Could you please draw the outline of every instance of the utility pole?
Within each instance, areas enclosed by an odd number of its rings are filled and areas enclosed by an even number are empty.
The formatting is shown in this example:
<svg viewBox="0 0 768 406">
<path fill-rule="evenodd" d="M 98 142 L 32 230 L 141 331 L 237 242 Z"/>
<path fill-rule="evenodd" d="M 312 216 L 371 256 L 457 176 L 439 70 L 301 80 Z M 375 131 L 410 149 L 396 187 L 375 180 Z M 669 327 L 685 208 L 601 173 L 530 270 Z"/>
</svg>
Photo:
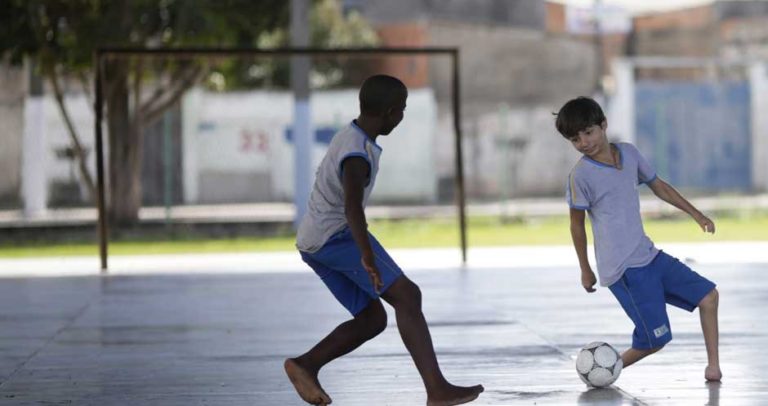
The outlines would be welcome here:
<svg viewBox="0 0 768 406">
<path fill-rule="evenodd" d="M 23 213 L 25 217 L 30 218 L 40 215 L 46 211 L 48 195 L 46 176 L 46 148 L 47 144 L 46 137 L 43 80 L 38 71 L 39 66 L 35 61 L 30 59 L 25 63 L 28 74 L 28 83 L 29 95 L 25 103 L 25 112 L 22 157 L 22 173 L 21 186 L 24 205 Z"/>
<path fill-rule="evenodd" d="M 604 51 L 604 47 L 602 31 L 602 20 L 601 22 L 603 11 L 602 0 L 593 0 L 593 13 L 594 35 L 594 42 L 596 58 L 595 75 L 595 93 L 598 98 L 603 99 L 604 95 L 603 83 L 604 69 L 604 60 L 603 55 Z"/>
<path fill-rule="evenodd" d="M 294 96 L 293 138 L 294 144 L 294 200 L 295 208 L 294 227 L 296 230 L 307 209 L 312 180 L 311 165 L 312 130 L 311 121 L 311 112 L 309 98 L 309 86 L 310 58 L 306 55 L 293 55 L 291 59 L 291 84 Z M 292 47 L 307 47 L 309 43 L 309 0 L 291 0 L 291 21 L 290 25 L 291 43 Z"/>
</svg>

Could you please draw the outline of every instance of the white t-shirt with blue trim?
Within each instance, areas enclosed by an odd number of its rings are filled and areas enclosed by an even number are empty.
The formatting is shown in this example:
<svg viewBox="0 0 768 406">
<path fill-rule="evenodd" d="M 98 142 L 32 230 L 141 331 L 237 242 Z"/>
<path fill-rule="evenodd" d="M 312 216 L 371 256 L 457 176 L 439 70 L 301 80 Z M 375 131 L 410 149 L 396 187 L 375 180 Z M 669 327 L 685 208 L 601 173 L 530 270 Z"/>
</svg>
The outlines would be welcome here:
<svg viewBox="0 0 768 406">
<path fill-rule="evenodd" d="M 332 139 L 325 156 L 318 167 L 314 184 L 308 203 L 308 209 L 299 226 L 296 245 L 299 250 L 310 253 L 318 251 L 326 242 L 329 238 L 347 226 L 344 204 L 344 193 L 342 179 L 342 164 L 349 157 L 361 157 L 368 162 L 370 170 L 368 181 L 364 190 L 363 206 L 365 206 L 374 186 L 379 166 L 379 161 L 382 149 L 367 136 L 353 121 L 348 125 L 337 132 Z"/>
<path fill-rule="evenodd" d="M 594 160 L 586 156 L 582 156 L 569 175 L 566 190 L 566 197 L 569 207 L 587 211 L 591 222 L 599 278 L 601 286 L 609 286 L 621 278 L 627 268 L 645 266 L 655 258 L 658 250 L 644 232 L 640 212 L 638 185 L 653 181 L 656 177 L 655 171 L 634 145 L 627 143 L 616 143 L 620 156 L 620 169 Z"/>
</svg>

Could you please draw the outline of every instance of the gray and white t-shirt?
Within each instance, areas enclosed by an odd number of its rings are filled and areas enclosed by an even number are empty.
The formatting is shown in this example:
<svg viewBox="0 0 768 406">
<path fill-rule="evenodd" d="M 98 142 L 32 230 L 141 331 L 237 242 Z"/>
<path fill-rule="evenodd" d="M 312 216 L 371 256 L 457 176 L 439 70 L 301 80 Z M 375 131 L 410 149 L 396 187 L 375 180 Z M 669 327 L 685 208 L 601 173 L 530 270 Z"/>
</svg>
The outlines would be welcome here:
<svg viewBox="0 0 768 406">
<path fill-rule="evenodd" d="M 343 229 L 347 224 L 344 205 L 344 194 L 342 180 L 342 165 L 345 159 L 352 157 L 361 157 L 368 162 L 370 169 L 369 179 L 364 191 L 363 206 L 367 202 L 374 185 L 379 166 L 379 161 L 382 149 L 367 136 L 353 121 L 334 135 L 325 156 L 318 167 L 314 184 L 308 203 L 308 209 L 299 226 L 296 245 L 299 250 L 310 253 L 315 252 L 321 248 L 330 237 Z"/>
<path fill-rule="evenodd" d="M 651 262 L 658 252 L 653 243 L 645 234 L 641 220 L 638 189 L 639 184 L 652 182 L 656 177 L 655 171 L 639 152 L 634 145 L 627 143 L 616 143 L 620 156 L 620 169 L 596 161 L 586 156 L 581 158 L 570 173 L 566 190 L 567 202 L 571 208 L 587 210 L 591 221 L 599 279 L 602 286 L 609 286 L 621 278 L 627 268 L 644 266 Z"/>
</svg>

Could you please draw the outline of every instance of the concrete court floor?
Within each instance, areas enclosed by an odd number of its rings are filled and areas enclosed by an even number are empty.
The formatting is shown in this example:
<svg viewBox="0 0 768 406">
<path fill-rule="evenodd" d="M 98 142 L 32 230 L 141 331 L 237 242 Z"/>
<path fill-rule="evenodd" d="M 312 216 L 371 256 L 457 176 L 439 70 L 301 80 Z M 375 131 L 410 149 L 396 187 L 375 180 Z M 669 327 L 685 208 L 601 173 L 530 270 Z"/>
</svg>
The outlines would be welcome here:
<svg viewBox="0 0 768 406">
<path fill-rule="evenodd" d="M 0 405 L 302 405 L 282 370 L 283 358 L 301 353 L 348 316 L 309 268 L 292 272 L 166 274 L 0 278 Z M 703 374 L 706 359 L 697 314 L 669 308 L 674 340 L 663 351 L 624 371 L 613 388 L 589 391 L 575 374 L 573 357 L 581 346 L 593 340 L 607 341 L 621 350 L 629 344 L 632 326 L 606 288 L 588 296 L 579 285 L 576 268 L 564 266 L 514 269 L 482 267 L 405 270 L 423 290 L 424 309 L 445 375 L 456 384 L 482 383 L 487 389 L 473 405 L 758 405 L 768 402 L 768 361 L 764 348 L 768 339 L 768 264 L 698 264 L 694 269 L 717 282 L 721 295 L 720 311 L 722 384 L 705 384 Z M 390 316 L 387 331 L 349 355 L 325 367 L 319 378 L 337 405 L 423 405 L 426 398 L 420 379 L 398 335 L 393 312 L 387 307 Z"/>
</svg>

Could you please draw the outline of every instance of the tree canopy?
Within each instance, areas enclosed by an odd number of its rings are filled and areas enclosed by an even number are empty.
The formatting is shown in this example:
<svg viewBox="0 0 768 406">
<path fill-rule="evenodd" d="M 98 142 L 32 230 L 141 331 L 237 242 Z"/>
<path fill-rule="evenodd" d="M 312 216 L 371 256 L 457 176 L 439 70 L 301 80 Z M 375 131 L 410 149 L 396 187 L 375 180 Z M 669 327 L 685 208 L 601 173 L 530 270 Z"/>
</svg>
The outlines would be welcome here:
<svg viewBox="0 0 768 406">
<path fill-rule="evenodd" d="M 0 26 L 5 27 L 0 35 L 0 52 L 10 55 L 14 62 L 18 62 L 24 57 L 51 57 L 47 62 L 55 63 L 71 68 L 89 68 L 92 63 L 93 50 L 105 46 L 132 46 L 149 47 L 193 45 L 198 46 L 250 46 L 256 44 L 261 36 L 287 26 L 289 14 L 288 2 L 281 0 L 22 0 L 4 0 L 0 6 Z"/>
<path fill-rule="evenodd" d="M 88 77 L 92 72 L 94 50 L 107 46 L 166 47 L 276 47 L 289 45 L 289 1 L 281 0 L 3 0 L 0 4 L 0 54 L 15 64 L 28 58 L 34 62 L 40 76 L 46 78 L 56 97 L 80 164 L 81 178 L 93 188 L 85 163 L 86 156 L 67 111 L 61 87 L 62 78 L 80 77 L 86 95 L 91 93 Z M 222 60 L 218 61 L 182 60 L 147 61 L 138 59 L 132 60 L 110 60 L 104 66 L 106 112 L 109 142 L 109 210 L 112 218 L 123 223 L 136 222 L 141 200 L 141 149 L 144 128 L 179 100 L 185 90 L 200 82 L 212 85 L 211 78 L 218 78 L 216 85 L 223 90 L 254 86 L 283 87 L 288 85 L 288 60 Z M 312 45 L 331 47 L 376 45 L 376 34 L 357 14 L 343 16 L 338 0 L 314 0 L 310 17 Z M 317 86 L 328 87 L 344 82 L 344 69 L 339 69 L 340 64 L 359 63 L 354 61 L 318 61 L 313 74 Z M 155 87 L 147 92 L 147 78 Z"/>
</svg>

